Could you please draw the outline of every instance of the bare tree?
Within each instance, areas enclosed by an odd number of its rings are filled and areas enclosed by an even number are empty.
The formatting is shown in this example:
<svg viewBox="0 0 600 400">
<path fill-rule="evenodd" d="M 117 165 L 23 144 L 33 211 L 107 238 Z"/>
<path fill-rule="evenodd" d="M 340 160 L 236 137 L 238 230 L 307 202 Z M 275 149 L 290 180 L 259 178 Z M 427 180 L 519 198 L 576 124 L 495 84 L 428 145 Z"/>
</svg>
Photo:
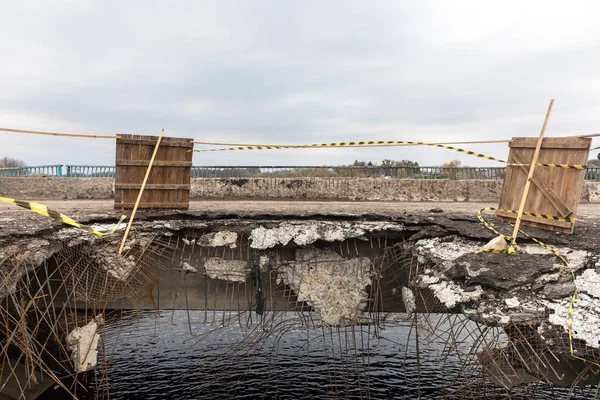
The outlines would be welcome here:
<svg viewBox="0 0 600 400">
<path fill-rule="evenodd" d="M 24 161 L 8 157 L 5 157 L 0 159 L 0 167 L 5 168 L 19 168 L 24 167 L 27 165 Z"/>
</svg>

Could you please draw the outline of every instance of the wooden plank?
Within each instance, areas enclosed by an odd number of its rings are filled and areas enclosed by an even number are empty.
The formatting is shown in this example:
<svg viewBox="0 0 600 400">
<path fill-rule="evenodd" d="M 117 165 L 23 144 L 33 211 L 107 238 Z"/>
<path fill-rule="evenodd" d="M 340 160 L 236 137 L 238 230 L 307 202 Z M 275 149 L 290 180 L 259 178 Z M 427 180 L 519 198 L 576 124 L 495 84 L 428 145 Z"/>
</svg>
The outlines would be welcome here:
<svg viewBox="0 0 600 400">
<path fill-rule="evenodd" d="M 153 167 L 191 167 L 193 162 L 189 161 L 184 161 L 158 160 L 154 162 Z M 117 159 L 116 162 L 116 166 L 138 166 L 147 167 L 150 161 L 142 159 L 129 160 L 121 159 Z"/>
<path fill-rule="evenodd" d="M 523 215 L 523 220 L 525 220 L 543 225 L 548 225 L 562 227 L 570 228 L 572 226 L 571 222 L 567 221 L 561 221 L 553 220 L 526 215 Z M 510 213 L 502 210 L 498 210 L 496 214 L 500 217 L 503 217 L 509 220 L 514 221 L 517 215 L 514 213 Z"/>
<path fill-rule="evenodd" d="M 532 181 L 557 210 L 559 215 L 563 217 L 571 216 L 572 211 L 553 189 L 541 178 L 541 174 L 539 170 L 535 170 L 531 179 Z M 515 163 L 527 164 L 531 161 L 521 156 L 520 152 L 516 148 L 512 156 Z M 525 166 L 518 166 L 522 171 L 526 173 L 528 172 Z"/>
<path fill-rule="evenodd" d="M 156 140 L 146 140 L 124 139 L 118 139 L 117 142 L 119 144 L 133 144 L 150 145 L 154 145 L 156 142 Z M 185 141 L 173 141 L 164 143 L 164 147 L 174 147 L 193 148 L 193 143 Z M 161 147 L 163 146 L 161 143 Z"/>
<path fill-rule="evenodd" d="M 147 184 L 146 187 L 147 190 L 189 190 L 191 185 L 189 184 Z M 115 185 L 115 189 L 123 190 L 132 189 L 137 190 L 141 188 L 141 184 L 133 183 L 120 183 Z"/>
<path fill-rule="evenodd" d="M 542 149 L 589 149 L 589 139 L 583 138 L 567 138 L 561 137 L 559 138 L 544 138 L 542 142 Z M 514 137 L 509 143 L 509 147 L 526 148 L 535 148 L 537 143 L 537 138 Z"/>
<path fill-rule="evenodd" d="M 524 225 L 536 227 L 543 229 L 550 230 L 556 230 L 562 232 L 569 233 L 573 232 L 574 225 L 569 222 L 565 222 L 534 217 L 525 215 L 523 214 L 522 219 Z M 500 211 L 496 215 L 502 220 L 512 223 L 514 223 L 516 219 L 516 215 L 512 213 L 508 213 Z"/>
</svg>

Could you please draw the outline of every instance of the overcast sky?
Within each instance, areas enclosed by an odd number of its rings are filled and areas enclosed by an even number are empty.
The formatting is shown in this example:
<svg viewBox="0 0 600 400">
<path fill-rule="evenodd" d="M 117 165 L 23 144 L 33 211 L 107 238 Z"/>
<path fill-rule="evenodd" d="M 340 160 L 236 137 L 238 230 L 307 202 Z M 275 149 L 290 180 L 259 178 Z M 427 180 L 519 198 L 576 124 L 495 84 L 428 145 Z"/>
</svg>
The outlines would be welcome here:
<svg viewBox="0 0 600 400">
<path fill-rule="evenodd" d="M 56 1 L 1 1 L 0 46 L 0 127 L 63 132 L 103 134 L 128 133 L 157 135 L 162 127 L 167 135 L 213 141 L 298 144 L 353 140 L 409 140 L 434 141 L 508 139 L 514 136 L 538 136 L 550 98 L 556 99 L 547 136 L 600 132 L 600 2 L 528 1 L 255 1 Z M 498 164 L 438 148 L 393 148 L 375 149 L 284 150 L 280 151 L 195 153 L 194 165 L 344 165 L 358 160 L 409 159 L 424 165 L 436 165 L 457 158 L 469 165 L 494 165 Z M 29 164 L 114 164 L 114 140 L 58 138 L 0 132 L 0 155 L 21 158 Z M 464 146 L 503 159 L 508 155 L 507 144 Z"/>
</svg>

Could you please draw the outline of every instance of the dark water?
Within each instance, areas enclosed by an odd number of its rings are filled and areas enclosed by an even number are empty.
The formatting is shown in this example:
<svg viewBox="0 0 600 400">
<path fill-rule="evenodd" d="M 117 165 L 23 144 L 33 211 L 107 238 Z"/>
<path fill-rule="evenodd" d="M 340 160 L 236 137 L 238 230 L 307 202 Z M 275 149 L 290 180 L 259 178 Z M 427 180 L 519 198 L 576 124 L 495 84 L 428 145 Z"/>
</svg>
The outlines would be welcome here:
<svg viewBox="0 0 600 400">
<path fill-rule="evenodd" d="M 247 315 L 223 328 L 221 321 L 234 315 L 219 313 L 190 312 L 189 320 L 185 310 L 158 314 L 129 314 L 110 320 L 106 325 L 105 342 L 101 344 L 106 361 L 88 381 L 88 394 L 78 390 L 77 396 L 94 399 L 94 393 L 105 394 L 109 391 L 111 399 L 375 399 L 458 398 L 524 398 L 557 399 L 568 398 L 569 390 L 551 388 L 544 384 L 534 384 L 510 392 L 481 381 L 481 371 L 473 360 L 473 354 L 476 350 L 473 325 L 465 324 L 450 333 L 449 322 L 433 321 L 436 335 L 427 334 L 427 329 L 418 332 L 406 322 L 388 323 L 395 318 L 389 315 L 384 329 L 376 329 L 371 325 L 334 329 L 320 328 L 306 320 L 310 314 L 278 313 L 259 324 L 254 313 L 250 322 Z M 450 335 L 454 338 L 451 345 L 443 335 Z M 587 398 L 584 392 L 570 398 Z M 205 319 L 216 323 L 203 324 Z"/>
</svg>

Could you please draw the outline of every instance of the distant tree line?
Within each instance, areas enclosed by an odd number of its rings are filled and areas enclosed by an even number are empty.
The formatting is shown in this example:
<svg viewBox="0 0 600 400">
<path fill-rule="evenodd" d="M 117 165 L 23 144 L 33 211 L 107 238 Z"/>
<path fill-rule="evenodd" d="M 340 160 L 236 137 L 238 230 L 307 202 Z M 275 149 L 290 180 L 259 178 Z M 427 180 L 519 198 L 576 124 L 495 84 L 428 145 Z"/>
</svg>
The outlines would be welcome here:
<svg viewBox="0 0 600 400">
<path fill-rule="evenodd" d="M 409 160 L 398 160 L 384 159 L 380 163 L 371 161 L 356 160 L 349 165 L 297 168 L 284 168 L 271 170 L 266 168 L 252 167 L 235 169 L 229 168 L 194 168 L 193 177 L 222 178 L 237 177 L 241 178 L 280 177 L 288 178 L 305 177 L 378 177 L 401 178 L 446 179 L 474 179 L 499 178 L 503 177 L 484 168 L 465 171 L 459 168 L 463 165 L 460 160 L 453 160 L 439 166 L 426 168 L 420 167 L 418 162 Z"/>
<path fill-rule="evenodd" d="M 26 166 L 26 164 L 24 161 L 8 157 L 2 157 L 4 158 L 0 158 L 0 168 L 21 168 Z"/>
</svg>

